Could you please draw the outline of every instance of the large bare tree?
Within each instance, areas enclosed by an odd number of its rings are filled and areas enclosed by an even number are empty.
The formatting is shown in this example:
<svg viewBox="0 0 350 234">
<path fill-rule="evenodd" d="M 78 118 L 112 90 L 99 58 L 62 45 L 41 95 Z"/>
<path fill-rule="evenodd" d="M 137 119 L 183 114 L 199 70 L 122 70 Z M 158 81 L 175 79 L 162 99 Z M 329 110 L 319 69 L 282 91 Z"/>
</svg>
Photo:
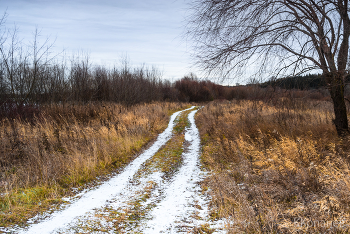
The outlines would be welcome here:
<svg viewBox="0 0 350 234">
<path fill-rule="evenodd" d="M 266 72 L 266 68 L 273 69 L 274 75 L 291 73 L 298 74 L 315 69 L 321 70 L 326 79 L 334 106 L 335 117 L 334 122 L 338 135 L 345 135 L 349 133 L 346 105 L 344 99 L 344 79 L 347 74 L 347 68 L 349 52 L 349 45 L 350 25 L 348 0 L 193 0 L 193 11 L 188 28 L 189 35 L 196 41 L 195 49 L 199 64 L 209 71 L 229 74 L 233 71 L 244 69 L 249 65 L 259 64 L 260 71 Z"/>
</svg>

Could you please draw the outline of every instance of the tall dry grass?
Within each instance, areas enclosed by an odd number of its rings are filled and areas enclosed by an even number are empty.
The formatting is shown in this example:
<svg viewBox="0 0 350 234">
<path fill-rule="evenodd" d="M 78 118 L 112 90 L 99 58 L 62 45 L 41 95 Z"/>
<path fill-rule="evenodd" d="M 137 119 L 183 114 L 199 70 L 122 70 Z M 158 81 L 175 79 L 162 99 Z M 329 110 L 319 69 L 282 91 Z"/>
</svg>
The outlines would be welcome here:
<svg viewBox="0 0 350 234">
<path fill-rule="evenodd" d="M 167 126 L 170 114 L 174 111 L 185 107 L 185 105 L 176 103 L 164 103 L 142 104 L 131 107 L 110 103 L 93 103 L 82 105 L 73 103 L 69 105 L 51 105 L 42 107 L 40 115 L 30 123 L 25 121 L 4 119 L 0 123 L 0 226 L 21 222 L 54 203 L 61 202 L 59 198 L 72 192 L 69 188 L 82 186 L 99 176 L 104 175 L 127 164 L 142 147 L 151 140 Z"/>
<path fill-rule="evenodd" d="M 212 102 L 197 113 L 196 121 L 199 127 L 203 145 L 202 163 L 212 172 L 210 178 L 205 182 L 205 186 L 209 187 L 213 197 L 212 204 L 212 218 L 226 218 L 229 233 L 343 233 L 350 232 L 350 138 L 339 139 L 332 123 L 333 114 L 331 102 L 317 101 L 281 99 L 274 105 L 256 101 Z"/>
</svg>

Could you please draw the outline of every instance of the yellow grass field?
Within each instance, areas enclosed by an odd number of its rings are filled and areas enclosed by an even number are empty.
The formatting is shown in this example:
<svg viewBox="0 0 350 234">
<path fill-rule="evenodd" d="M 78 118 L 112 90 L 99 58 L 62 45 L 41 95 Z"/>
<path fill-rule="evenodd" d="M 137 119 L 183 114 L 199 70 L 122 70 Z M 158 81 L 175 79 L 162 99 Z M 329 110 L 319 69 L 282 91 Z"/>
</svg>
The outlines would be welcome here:
<svg viewBox="0 0 350 234">
<path fill-rule="evenodd" d="M 0 122 L 0 226 L 6 226 L 12 224 L 20 224 L 37 213 L 46 210 L 56 204 L 63 204 L 61 197 L 71 195 L 73 188 L 81 189 L 94 185 L 89 182 L 95 181 L 97 177 L 101 180 L 111 172 L 121 168 L 132 160 L 135 156 L 146 144 L 154 139 L 168 125 L 169 115 L 177 110 L 186 108 L 188 104 L 170 103 L 139 104 L 128 108 L 119 104 L 101 103 L 58 105 L 46 106 L 41 109 L 42 113 L 32 124 L 20 120 L 10 121 L 6 119 Z"/>
<path fill-rule="evenodd" d="M 202 184 L 202 188 L 212 196 L 210 219 L 225 219 L 229 233 L 343 233 L 350 232 L 350 138 L 339 138 L 332 123 L 333 111 L 331 103 L 324 101 L 316 101 L 281 98 L 272 104 L 259 101 L 215 101 L 207 104 L 196 114 L 196 124 L 199 128 L 202 145 L 201 163 L 204 168 L 209 171 L 209 175 Z M 142 104 L 130 107 L 109 103 L 74 104 L 46 106 L 42 108 L 42 114 L 32 123 L 4 120 L 0 124 L 0 164 L 1 168 L 0 187 L 0 227 L 23 223 L 34 215 L 64 203 L 62 197 L 101 182 L 112 172 L 122 168 L 127 164 L 151 141 L 167 126 L 170 114 L 190 105 L 175 103 L 164 103 Z M 164 162 L 169 162 L 169 168 L 176 167 L 182 150 L 181 145 L 184 140 L 182 135 L 171 142 L 171 147 L 177 150 L 174 155 L 169 155 L 166 147 L 157 154 L 167 155 Z M 177 124 L 174 131 L 182 132 L 186 124 L 183 120 L 183 124 Z M 212 230 L 202 230 L 193 229 L 193 233 L 211 233 Z"/>
<path fill-rule="evenodd" d="M 213 219 L 226 217 L 229 233 L 349 233 L 350 221 L 350 138 L 339 139 L 332 123 L 333 113 L 332 106 L 329 102 L 281 99 L 276 105 L 271 105 L 258 101 L 252 101 L 212 102 L 197 113 L 196 122 L 200 130 L 203 147 L 202 160 L 204 165 L 211 173 L 209 178 L 204 182 L 202 186 L 210 189 L 213 198 L 211 215 Z"/>
</svg>

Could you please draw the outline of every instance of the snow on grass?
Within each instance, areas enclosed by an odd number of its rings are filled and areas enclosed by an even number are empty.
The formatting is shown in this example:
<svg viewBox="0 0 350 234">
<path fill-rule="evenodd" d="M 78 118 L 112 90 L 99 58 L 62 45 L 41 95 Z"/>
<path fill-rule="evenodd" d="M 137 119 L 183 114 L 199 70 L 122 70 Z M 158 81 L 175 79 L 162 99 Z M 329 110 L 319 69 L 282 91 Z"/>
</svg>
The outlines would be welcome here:
<svg viewBox="0 0 350 234">
<path fill-rule="evenodd" d="M 133 233 L 137 230 L 141 233 L 140 225 L 139 224 L 144 215 L 137 215 L 146 213 L 149 209 L 148 207 L 158 202 L 157 200 L 160 199 L 163 188 L 162 187 L 163 180 L 162 177 L 163 173 L 159 172 L 155 172 L 140 179 L 136 183 L 132 182 L 120 193 L 110 200 L 102 207 L 86 214 L 62 229 L 58 230 L 61 233 L 105 233 L 107 229 L 109 233 L 119 233 L 120 229 L 122 229 L 124 233 Z M 132 218 L 133 212 L 136 212 L 137 216 L 135 219 Z M 151 184 L 151 188 L 147 189 Z M 143 198 L 148 198 L 144 200 Z"/>
<path fill-rule="evenodd" d="M 160 134 L 155 142 L 150 148 L 146 150 L 123 170 L 123 172 L 111 178 L 96 189 L 87 192 L 78 200 L 64 210 L 53 213 L 50 218 L 36 224 L 31 225 L 27 230 L 19 230 L 19 233 L 52 233 L 57 231 L 62 228 L 67 227 L 75 219 L 93 210 L 101 207 L 105 205 L 107 201 L 111 199 L 124 190 L 133 176 L 138 170 L 142 164 L 144 162 L 155 154 L 171 137 L 175 118 L 183 111 L 179 111 L 172 115 L 168 126 L 164 132 Z M 195 108 L 193 107 L 186 110 Z"/>
<path fill-rule="evenodd" d="M 190 144 L 183 154 L 184 161 L 182 166 L 179 171 L 174 177 L 171 183 L 165 189 L 165 197 L 150 214 L 153 218 L 145 225 L 146 227 L 142 232 L 146 234 L 163 233 L 172 233 L 187 232 L 186 228 L 192 229 L 195 227 L 199 227 L 204 224 L 209 224 L 208 215 L 208 201 L 206 197 L 200 193 L 201 189 L 198 183 L 202 180 L 205 175 L 200 169 L 199 163 L 200 147 L 200 139 L 198 130 L 195 124 L 194 116 L 197 110 L 190 112 L 188 117 L 191 125 L 190 128 L 187 128 L 185 134 L 185 140 L 189 142 Z M 219 224 L 210 223 L 217 228 L 221 228 Z"/>
</svg>

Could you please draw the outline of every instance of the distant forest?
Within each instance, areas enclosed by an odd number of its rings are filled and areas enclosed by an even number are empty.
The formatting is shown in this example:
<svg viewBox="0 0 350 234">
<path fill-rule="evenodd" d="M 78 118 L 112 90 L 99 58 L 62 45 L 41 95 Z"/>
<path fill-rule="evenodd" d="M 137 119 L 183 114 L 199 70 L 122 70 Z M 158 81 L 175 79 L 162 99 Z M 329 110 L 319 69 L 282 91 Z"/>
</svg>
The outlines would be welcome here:
<svg viewBox="0 0 350 234">
<path fill-rule="evenodd" d="M 298 89 L 302 90 L 317 89 L 326 87 L 326 82 L 324 77 L 320 74 L 306 74 L 308 75 L 300 76 L 292 76 L 284 78 L 279 78 L 277 79 L 273 78 L 268 81 L 261 84 L 260 83 L 260 87 L 265 88 L 269 86 L 275 87 L 279 87 L 283 89 Z M 350 76 L 346 76 L 346 83 L 350 83 Z"/>
<path fill-rule="evenodd" d="M 131 68 L 127 62 L 119 68 L 115 67 L 111 69 L 91 64 L 87 58 L 83 59 L 77 59 L 63 62 L 29 64 L 18 59 L 9 66 L 6 60 L 0 60 L 0 118 L 31 118 L 40 112 L 40 106 L 54 104 L 100 102 L 115 102 L 130 106 L 141 103 L 148 103 L 156 101 L 205 102 L 216 100 L 248 99 L 253 100 L 275 100 L 281 97 L 326 100 L 330 98 L 327 90 L 324 78 L 319 74 L 274 79 L 260 84 L 235 86 L 222 86 L 207 80 L 200 80 L 192 73 L 173 83 L 162 79 L 158 69 L 145 67 Z M 346 85 L 345 93 L 350 99 L 350 85 Z M 350 79 L 348 76 L 346 81 L 350 83 Z"/>
</svg>

